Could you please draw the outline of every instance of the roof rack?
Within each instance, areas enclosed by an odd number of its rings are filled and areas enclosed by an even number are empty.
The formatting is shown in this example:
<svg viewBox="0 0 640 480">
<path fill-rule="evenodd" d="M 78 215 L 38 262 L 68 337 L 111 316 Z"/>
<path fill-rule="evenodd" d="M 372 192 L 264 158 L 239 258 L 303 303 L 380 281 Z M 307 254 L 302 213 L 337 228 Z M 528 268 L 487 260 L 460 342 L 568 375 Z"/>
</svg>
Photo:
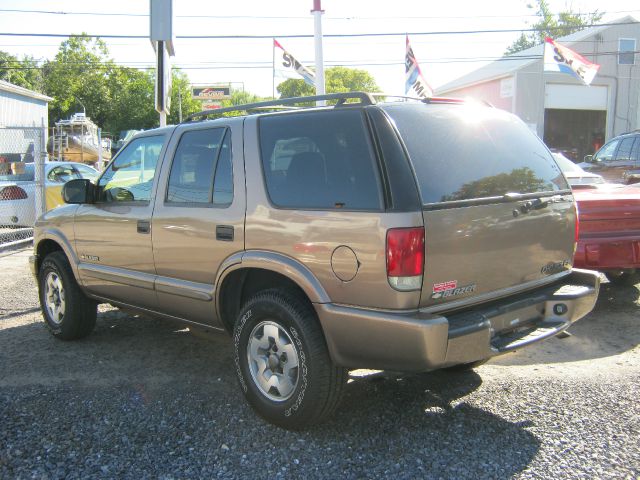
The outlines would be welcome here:
<svg viewBox="0 0 640 480">
<path fill-rule="evenodd" d="M 361 101 L 356 105 L 373 105 L 377 103 L 371 94 L 362 92 L 348 92 L 346 93 L 337 93 L 313 96 L 287 98 L 276 100 L 260 102 L 198 112 L 191 115 L 184 119 L 182 123 L 190 122 L 196 119 L 203 119 L 208 116 L 219 115 L 230 112 L 247 112 L 247 114 L 264 112 L 267 109 L 263 107 L 280 107 L 322 100 L 338 100 L 335 107 L 343 106 L 348 99 L 358 99 Z"/>
</svg>

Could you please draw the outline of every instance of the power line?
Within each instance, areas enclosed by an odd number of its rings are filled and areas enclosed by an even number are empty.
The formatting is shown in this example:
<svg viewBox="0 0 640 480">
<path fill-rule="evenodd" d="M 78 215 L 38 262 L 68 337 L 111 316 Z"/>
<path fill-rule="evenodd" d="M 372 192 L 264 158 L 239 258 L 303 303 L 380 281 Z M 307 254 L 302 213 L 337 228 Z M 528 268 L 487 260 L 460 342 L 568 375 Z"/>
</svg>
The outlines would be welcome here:
<svg viewBox="0 0 640 480">
<path fill-rule="evenodd" d="M 542 32 L 547 31 L 558 31 L 575 29 L 577 27 L 570 25 L 564 25 L 547 29 L 539 28 L 531 28 L 472 30 L 421 32 L 400 32 L 366 33 L 342 34 L 326 34 L 322 37 L 330 38 L 384 37 L 409 35 L 414 36 L 452 35 L 471 34 L 498 33 Z M 267 35 L 179 35 L 175 37 L 178 39 L 260 39 L 283 38 L 313 38 L 313 34 L 300 34 L 278 35 L 271 34 Z M 124 35 L 106 34 L 102 35 L 90 34 L 65 34 L 0 32 L 0 36 L 35 37 L 78 37 L 101 38 L 112 38 L 147 39 L 149 35 Z M 640 24 L 640 22 L 633 21 L 631 22 L 614 22 L 602 24 L 594 24 L 582 26 L 581 28 L 605 27 L 621 25 L 633 25 Z"/>
<path fill-rule="evenodd" d="M 379 17 L 357 16 L 337 17 L 339 16 L 326 16 L 327 20 L 350 20 L 380 21 L 392 19 L 403 20 L 455 19 L 499 18 L 525 18 L 529 17 L 538 18 L 543 18 L 542 14 L 525 14 L 523 15 L 485 15 L 463 16 L 391 16 Z M 88 12 L 84 11 L 77 12 L 65 11 L 39 10 L 13 9 L 0 9 L 0 12 L 17 13 L 29 13 L 55 15 L 101 16 L 149 17 L 149 14 L 139 13 Z M 248 15 L 200 15 L 176 15 L 176 18 L 205 18 L 228 19 L 263 19 L 268 20 L 281 19 L 285 20 L 296 19 L 312 19 L 312 16 L 270 16 Z M 599 14 L 617 14 L 638 12 L 640 10 L 630 10 L 607 12 L 602 12 L 596 11 L 583 13 L 579 12 L 571 14 L 580 17 L 586 17 Z"/>
</svg>

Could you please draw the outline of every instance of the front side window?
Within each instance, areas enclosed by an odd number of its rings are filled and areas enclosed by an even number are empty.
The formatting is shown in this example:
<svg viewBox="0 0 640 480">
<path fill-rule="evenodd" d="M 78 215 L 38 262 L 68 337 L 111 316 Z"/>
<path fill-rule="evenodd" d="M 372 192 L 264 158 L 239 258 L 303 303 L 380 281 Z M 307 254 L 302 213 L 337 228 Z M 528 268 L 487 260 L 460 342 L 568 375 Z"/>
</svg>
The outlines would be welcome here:
<svg viewBox="0 0 640 480">
<path fill-rule="evenodd" d="M 626 39 L 620 38 L 619 43 L 618 64 L 623 65 L 634 65 L 635 63 L 636 39 Z"/>
<path fill-rule="evenodd" d="M 166 199 L 169 203 L 210 205 L 229 205 L 233 197 L 230 135 L 225 128 L 214 128 L 190 131 L 183 134 L 178 145 L 171 168 Z"/>
<path fill-rule="evenodd" d="M 594 160 L 608 162 L 613 160 L 616 149 L 619 143 L 619 140 L 614 140 L 602 147 L 595 155 Z"/>
<path fill-rule="evenodd" d="M 158 161 L 165 136 L 152 136 L 139 138 L 132 141 L 122 150 L 108 167 L 98 181 L 99 193 L 99 201 L 108 203 L 115 202 L 149 202 Z"/>
<path fill-rule="evenodd" d="M 287 208 L 379 210 L 381 206 L 380 185 L 372 151 L 366 131 L 362 112 L 356 109 L 266 116 L 259 121 L 262 161 L 268 193 L 271 200 L 276 206 Z"/>
</svg>

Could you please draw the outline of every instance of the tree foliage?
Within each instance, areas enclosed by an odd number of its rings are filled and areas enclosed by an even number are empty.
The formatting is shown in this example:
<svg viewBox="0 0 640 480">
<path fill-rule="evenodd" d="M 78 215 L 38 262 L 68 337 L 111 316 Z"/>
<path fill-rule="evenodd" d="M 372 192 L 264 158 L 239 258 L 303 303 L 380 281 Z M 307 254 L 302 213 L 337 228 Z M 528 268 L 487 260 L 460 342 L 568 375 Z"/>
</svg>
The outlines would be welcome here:
<svg viewBox="0 0 640 480">
<path fill-rule="evenodd" d="M 6 81 L 15 85 L 35 91 L 42 92 L 44 87 L 42 74 L 35 58 L 30 56 L 25 55 L 21 59 L 6 52 L 0 50 L 0 80 Z"/>
<path fill-rule="evenodd" d="M 459 189 L 451 194 L 442 197 L 441 201 L 450 201 L 463 200 L 471 198 L 482 198 L 500 196 L 507 192 L 524 192 L 522 193 L 541 191 L 546 187 L 544 180 L 537 177 L 534 171 L 527 167 L 515 169 L 508 173 L 502 173 L 463 184 Z"/>
<path fill-rule="evenodd" d="M 511 55 L 539 44 L 543 43 L 547 36 L 554 38 L 560 36 L 568 35 L 600 21 L 605 13 L 596 11 L 587 14 L 583 14 L 573 11 L 569 8 L 557 14 L 553 14 L 548 4 L 547 0 L 536 0 L 536 5 L 528 4 L 527 8 L 534 10 L 539 19 L 529 27 L 536 30 L 534 31 L 521 33 L 520 37 L 511 44 L 505 52 L 505 55 Z"/>
<path fill-rule="evenodd" d="M 325 70 L 325 87 L 326 93 L 341 93 L 357 91 L 374 92 L 381 92 L 375 80 L 367 71 L 359 69 L 352 69 L 344 67 L 333 67 Z M 308 85 L 301 79 L 288 79 L 278 85 L 277 89 L 281 98 L 286 98 L 315 95 L 315 87 Z"/>
</svg>

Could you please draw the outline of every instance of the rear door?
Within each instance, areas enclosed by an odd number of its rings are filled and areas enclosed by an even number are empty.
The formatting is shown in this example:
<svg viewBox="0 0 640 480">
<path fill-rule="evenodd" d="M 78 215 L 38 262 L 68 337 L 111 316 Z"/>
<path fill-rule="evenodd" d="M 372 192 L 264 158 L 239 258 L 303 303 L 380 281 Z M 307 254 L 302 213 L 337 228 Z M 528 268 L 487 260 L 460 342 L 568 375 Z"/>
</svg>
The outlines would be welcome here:
<svg viewBox="0 0 640 480">
<path fill-rule="evenodd" d="M 231 255 L 244 250 L 244 177 L 242 127 L 243 119 L 230 120 L 226 123 L 204 123 L 195 127 L 191 125 L 178 127 L 172 141 L 162 174 L 152 222 L 153 252 L 157 274 L 156 287 L 160 312 L 200 323 L 219 325 L 215 312 L 215 280 L 221 263 Z"/>
<path fill-rule="evenodd" d="M 489 299 L 547 282 L 550 276 L 564 272 L 572 263 L 575 213 L 569 188 L 559 168 L 542 142 L 515 116 L 493 108 L 449 104 L 389 106 L 384 108 L 395 122 L 404 142 L 416 175 L 423 204 L 426 249 L 421 306 L 434 308 L 457 301 Z"/>
</svg>

